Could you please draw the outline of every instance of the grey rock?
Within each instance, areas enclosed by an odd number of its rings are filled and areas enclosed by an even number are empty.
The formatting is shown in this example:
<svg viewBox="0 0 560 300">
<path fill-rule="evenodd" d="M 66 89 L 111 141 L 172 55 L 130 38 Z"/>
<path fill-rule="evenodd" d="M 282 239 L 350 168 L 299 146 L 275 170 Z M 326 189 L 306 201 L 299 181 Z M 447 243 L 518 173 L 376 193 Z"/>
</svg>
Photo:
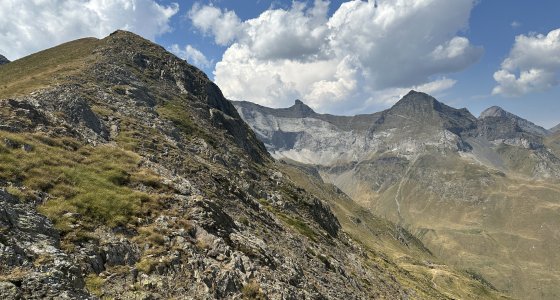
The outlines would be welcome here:
<svg viewBox="0 0 560 300">
<path fill-rule="evenodd" d="M 7 58 L 2 55 L 0 55 L 0 66 L 5 64 L 10 63 L 10 62 Z"/>
<path fill-rule="evenodd" d="M 21 299 L 21 295 L 16 285 L 10 282 L 0 282 L 0 296 L 4 299 L 12 300 L 16 300 Z"/>
<path fill-rule="evenodd" d="M 50 298 L 54 297 L 86 299 L 91 298 L 84 288 L 84 280 L 81 275 L 81 271 L 59 247 L 59 235 L 48 219 L 38 213 L 31 205 L 22 203 L 4 191 L 0 190 L 0 227 L 5 229 L 0 235 L 0 240 L 4 246 L 0 250 L 0 264 L 4 267 L 4 272 L 17 268 L 25 270 L 11 280 L 18 283 L 15 287 L 7 283 L 2 283 L 2 294 L 20 295 L 26 299 Z M 37 259 L 43 260 L 44 264 L 34 264 Z"/>
</svg>

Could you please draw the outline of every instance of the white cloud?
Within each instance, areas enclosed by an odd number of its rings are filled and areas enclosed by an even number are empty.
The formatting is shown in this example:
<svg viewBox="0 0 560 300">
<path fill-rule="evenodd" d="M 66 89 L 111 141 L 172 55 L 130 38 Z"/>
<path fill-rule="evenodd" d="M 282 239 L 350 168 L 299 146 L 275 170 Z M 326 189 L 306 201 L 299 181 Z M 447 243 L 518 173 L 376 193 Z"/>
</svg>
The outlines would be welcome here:
<svg viewBox="0 0 560 300">
<path fill-rule="evenodd" d="M 189 17 L 191 18 L 193 25 L 200 29 L 206 34 L 212 34 L 215 38 L 215 42 L 220 45 L 226 45 L 233 40 L 237 33 L 241 21 L 233 11 L 222 11 L 218 8 L 211 6 L 203 6 L 197 3 L 196 3 L 189 12 Z"/>
<path fill-rule="evenodd" d="M 515 29 L 516 28 L 518 28 L 522 26 L 522 23 L 521 23 L 517 21 L 513 21 L 510 25 L 511 27 Z"/>
<path fill-rule="evenodd" d="M 231 11 L 222 10 L 216 7 L 195 5 L 189 14 L 194 26 L 204 33 L 213 35 L 217 44 L 229 46 L 214 71 L 215 80 L 228 98 L 247 100 L 274 107 L 290 105 L 296 97 L 302 99 L 320 111 L 336 112 L 343 107 L 347 110 L 369 109 L 363 105 L 386 105 L 385 99 L 371 97 L 421 86 L 438 86 L 437 92 L 452 86 L 450 79 L 440 79 L 443 75 L 462 70 L 477 61 L 481 56 L 483 50 L 470 44 L 469 39 L 456 35 L 466 27 L 475 0 L 383 0 L 376 8 L 373 1 L 346 1 L 332 15 L 328 15 L 329 1 L 315 0 L 313 5 L 295 1 L 290 9 L 269 9 L 256 18 L 242 21 Z"/>
<path fill-rule="evenodd" d="M 210 66 L 210 62 L 203 53 L 191 45 L 187 45 L 184 49 L 181 49 L 178 44 L 173 44 L 170 49 L 171 52 L 184 59 L 191 64 L 196 66 L 205 68 Z"/>
<path fill-rule="evenodd" d="M 169 19 L 178 12 L 179 8 L 177 4 L 165 5 L 158 4 L 155 0 L 39 0 L 32 1 L 26 0 L 2 0 L 0 14 L 0 52 L 12 60 L 49 47 L 71 40 L 88 36 L 103 37 L 117 29 L 123 29 L 135 32 L 153 41 L 157 36 L 170 30 Z"/>
<path fill-rule="evenodd" d="M 546 35 L 540 34 L 520 35 L 516 37 L 514 45 L 509 55 L 501 64 L 501 69 L 494 73 L 494 78 L 498 84 L 492 91 L 493 94 L 501 94 L 507 96 L 518 96 L 533 92 L 543 91 L 558 85 L 558 74 L 560 71 L 560 28 L 551 31 Z"/>
<path fill-rule="evenodd" d="M 383 103 L 387 105 L 391 105 L 395 103 L 408 93 L 411 89 L 415 90 L 419 92 L 423 92 L 431 95 L 435 95 L 452 87 L 456 84 L 456 80 L 451 79 L 447 78 L 441 78 L 424 84 L 405 88 L 392 88 L 386 89 L 379 91 L 373 93 L 372 97 L 370 97 L 366 103 L 366 108 L 370 102 L 379 102 Z"/>
</svg>

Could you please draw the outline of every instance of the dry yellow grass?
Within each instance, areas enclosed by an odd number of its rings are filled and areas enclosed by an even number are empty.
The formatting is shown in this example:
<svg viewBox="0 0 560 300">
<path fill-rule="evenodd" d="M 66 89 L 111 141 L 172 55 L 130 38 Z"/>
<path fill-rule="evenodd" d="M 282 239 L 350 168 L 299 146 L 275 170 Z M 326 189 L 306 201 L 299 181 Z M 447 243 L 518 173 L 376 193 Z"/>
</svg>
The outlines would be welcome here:
<svg viewBox="0 0 560 300">
<path fill-rule="evenodd" d="M 91 60 L 93 55 L 92 51 L 101 41 L 94 38 L 85 38 L 60 45 L 54 48 L 48 49 L 20 59 L 3 66 L 0 69 L 0 99 L 25 95 L 35 90 L 63 83 L 66 77 L 77 73 Z"/>
</svg>

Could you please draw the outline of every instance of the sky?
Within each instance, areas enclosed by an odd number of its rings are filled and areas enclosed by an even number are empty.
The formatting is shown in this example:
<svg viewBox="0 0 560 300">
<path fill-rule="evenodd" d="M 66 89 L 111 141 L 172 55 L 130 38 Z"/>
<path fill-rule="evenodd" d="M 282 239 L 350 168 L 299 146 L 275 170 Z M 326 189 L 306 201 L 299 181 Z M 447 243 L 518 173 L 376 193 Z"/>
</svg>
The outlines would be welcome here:
<svg viewBox="0 0 560 300">
<path fill-rule="evenodd" d="M 92 36 L 103 38 L 116 29 L 129 30 L 155 42 L 201 69 L 219 86 L 228 99 L 252 101 L 269 107 L 288 107 L 299 98 L 318 112 L 345 115 L 375 112 L 390 107 L 411 89 L 428 93 L 445 103 L 458 108 L 467 107 L 476 117 L 485 108 L 496 105 L 547 128 L 560 124 L 560 1 L 556 0 L 414 0 L 340 1 L 312 0 L 306 1 L 262 0 L 0 0 L 0 53 L 11 60 L 78 38 Z"/>
</svg>

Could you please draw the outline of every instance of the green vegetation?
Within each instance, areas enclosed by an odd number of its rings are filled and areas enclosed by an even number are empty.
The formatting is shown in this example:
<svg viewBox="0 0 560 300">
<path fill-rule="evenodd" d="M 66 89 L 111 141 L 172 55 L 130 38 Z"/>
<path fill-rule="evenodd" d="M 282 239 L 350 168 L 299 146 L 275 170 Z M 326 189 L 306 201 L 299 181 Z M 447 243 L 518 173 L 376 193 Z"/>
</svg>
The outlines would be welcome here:
<svg viewBox="0 0 560 300">
<path fill-rule="evenodd" d="M 281 212 L 271 205 L 266 199 L 261 198 L 257 200 L 261 203 L 262 206 L 268 210 L 273 213 L 278 217 L 285 223 L 294 229 L 301 234 L 316 242 L 319 235 L 315 230 L 308 225 L 302 220 L 297 217 L 288 216 L 288 215 Z"/>
<path fill-rule="evenodd" d="M 242 291 L 242 295 L 243 299 L 248 299 L 261 300 L 267 299 L 261 290 L 260 285 L 257 281 L 251 281 L 249 282 L 243 286 Z"/>
<path fill-rule="evenodd" d="M 316 242 L 319 236 L 315 230 L 314 230 L 310 227 L 303 221 L 296 217 L 291 217 L 285 214 L 281 213 L 277 213 L 277 215 L 280 219 L 293 228 L 301 234 Z"/>
<path fill-rule="evenodd" d="M 185 133 L 189 135 L 197 133 L 200 129 L 193 123 L 192 118 L 188 113 L 188 109 L 185 104 L 179 100 L 172 100 L 165 102 L 162 106 L 158 107 L 158 113 L 162 116 L 170 120 L 180 129 Z"/>
<path fill-rule="evenodd" d="M 150 202 L 154 200 L 150 194 L 136 190 L 132 187 L 139 184 L 157 187 L 155 175 L 139 167 L 140 158 L 135 154 L 112 146 L 82 146 L 76 140 L 69 138 L 53 138 L 37 134 L 15 134 L 0 132 L 0 170 L 0 179 L 14 183 L 10 190 L 24 200 L 28 199 L 36 192 L 47 192 L 52 197 L 39 207 L 39 211 L 49 217 L 58 229 L 67 234 L 78 220 L 87 225 L 105 224 L 111 226 L 125 225 L 133 217 L 146 212 Z M 85 233 L 75 238 L 89 238 Z"/>
<path fill-rule="evenodd" d="M 87 290 L 91 293 L 99 297 L 103 295 L 102 289 L 105 283 L 105 279 L 96 274 L 90 274 L 85 278 L 85 282 Z"/>
<path fill-rule="evenodd" d="M 94 38 L 86 38 L 63 44 L 54 48 L 48 49 L 15 61 L 0 68 L 0 99 L 26 94 L 34 90 L 63 82 L 63 76 L 74 74 L 84 66 L 92 55 L 92 50 L 101 42 Z"/>
<path fill-rule="evenodd" d="M 215 141 L 213 137 L 209 134 L 201 129 L 197 124 L 193 122 L 193 118 L 189 113 L 192 109 L 188 107 L 186 100 L 182 99 L 173 99 L 164 102 L 162 106 L 158 106 L 157 111 L 162 117 L 171 120 L 183 133 L 189 137 L 200 137 L 210 144 L 215 146 Z"/>
</svg>

